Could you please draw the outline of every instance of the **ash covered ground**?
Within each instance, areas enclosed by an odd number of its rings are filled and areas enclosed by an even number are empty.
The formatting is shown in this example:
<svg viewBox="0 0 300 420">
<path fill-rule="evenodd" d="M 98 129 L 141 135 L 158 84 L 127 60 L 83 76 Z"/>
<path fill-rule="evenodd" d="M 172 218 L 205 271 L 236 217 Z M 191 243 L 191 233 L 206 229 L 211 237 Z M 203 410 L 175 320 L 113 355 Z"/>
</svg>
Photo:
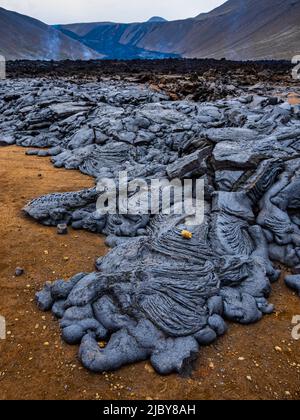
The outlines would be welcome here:
<svg viewBox="0 0 300 420">
<path fill-rule="evenodd" d="M 160 62 L 42 63 L 8 63 L 8 79 L 0 84 L 1 117 L 0 122 L 1 145 L 17 145 L 31 148 L 29 155 L 50 156 L 55 167 L 78 170 L 99 180 L 105 178 L 117 179 L 120 171 L 126 170 L 131 178 L 190 179 L 203 179 L 205 186 L 205 221 L 201 226 L 187 227 L 182 221 L 182 216 L 99 216 L 96 212 L 97 193 L 95 188 L 72 193 L 52 194 L 35 199 L 24 208 L 27 214 L 47 226 L 55 226 L 65 223 L 76 229 L 86 229 L 97 234 L 104 233 L 112 250 L 98 261 L 94 274 L 80 273 L 66 282 L 62 280 L 49 284 L 36 296 L 41 310 L 51 310 L 59 320 L 63 338 L 69 344 L 80 344 L 79 358 L 88 369 L 99 372 L 117 369 L 126 364 L 149 359 L 156 371 L 163 374 L 190 371 L 201 347 L 212 343 L 227 330 L 227 320 L 249 325 L 274 312 L 274 308 L 268 301 L 272 286 L 280 277 L 279 265 L 290 269 L 294 274 L 286 278 L 287 286 L 300 293 L 300 235 L 300 178 L 300 110 L 296 100 L 288 102 L 288 94 L 296 92 L 300 85 L 291 79 L 291 66 L 287 63 L 239 63 L 205 60 L 173 60 Z M 181 233 L 187 229 L 192 237 L 186 238 Z"/>
</svg>

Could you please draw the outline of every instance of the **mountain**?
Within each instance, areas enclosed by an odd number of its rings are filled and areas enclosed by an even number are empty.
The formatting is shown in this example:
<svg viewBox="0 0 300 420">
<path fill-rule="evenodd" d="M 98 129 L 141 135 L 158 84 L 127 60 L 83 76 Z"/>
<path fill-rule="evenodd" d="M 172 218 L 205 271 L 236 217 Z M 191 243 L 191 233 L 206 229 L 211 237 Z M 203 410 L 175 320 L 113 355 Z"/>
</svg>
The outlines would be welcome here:
<svg viewBox="0 0 300 420">
<path fill-rule="evenodd" d="M 110 22 L 79 23 L 66 25 L 58 25 L 51 27 L 35 19 L 0 8 L 0 53 L 8 59 L 56 60 L 67 59 L 132 59 L 137 58 L 152 59 L 173 57 L 202 58 L 224 58 L 236 60 L 281 59 L 291 60 L 293 56 L 300 54 L 300 0 L 230 0 L 208 13 L 203 13 L 194 18 L 175 21 L 167 21 L 160 17 L 154 16 L 148 22 L 127 24 Z"/>
<path fill-rule="evenodd" d="M 196 31 L 190 34 L 186 42 L 190 43 L 190 47 L 187 52 L 187 57 L 202 56 L 219 58 L 224 57 L 232 59 L 285 59 L 289 60 L 300 51 L 300 0 L 230 0 L 207 15 L 199 15 L 196 19 L 199 24 Z"/>
<path fill-rule="evenodd" d="M 139 58 L 146 59 L 180 58 L 180 54 L 174 53 L 171 51 L 165 51 L 159 46 L 155 48 L 142 47 L 138 45 L 138 40 L 142 38 L 160 25 L 164 25 L 166 21 L 158 22 L 151 22 L 130 24 L 114 23 L 108 22 L 85 24 L 56 25 L 55 29 L 62 31 L 64 35 L 68 36 L 75 40 L 81 42 L 89 48 L 103 55 L 108 59 L 114 59 L 127 60 Z"/>
<path fill-rule="evenodd" d="M 39 60 L 83 59 L 82 60 L 103 57 L 99 53 L 86 47 L 81 43 L 66 36 L 61 32 L 35 19 L 1 8 L 0 9 L 0 53 L 8 60 L 22 59 Z"/>
<path fill-rule="evenodd" d="M 290 59 L 295 55 L 300 53 L 300 0 L 229 0 L 221 6 L 208 13 L 201 14 L 193 19 L 173 21 L 153 21 L 142 23 L 123 24 L 117 23 L 102 23 L 63 25 L 57 26 L 60 30 L 109 58 L 147 58 L 172 55 L 193 58 L 225 58 L 238 60 L 257 59 Z"/>
<path fill-rule="evenodd" d="M 153 23 L 163 22 L 167 22 L 167 20 L 163 18 L 158 16 L 155 16 L 151 18 L 148 21 L 148 22 Z"/>
</svg>

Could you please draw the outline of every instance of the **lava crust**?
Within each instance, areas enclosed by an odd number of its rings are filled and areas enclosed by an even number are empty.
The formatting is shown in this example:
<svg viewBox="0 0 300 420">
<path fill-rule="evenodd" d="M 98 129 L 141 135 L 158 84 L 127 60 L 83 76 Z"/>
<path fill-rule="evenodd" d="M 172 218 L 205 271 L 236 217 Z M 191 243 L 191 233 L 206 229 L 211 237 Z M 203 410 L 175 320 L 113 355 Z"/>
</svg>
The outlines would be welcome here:
<svg viewBox="0 0 300 420">
<path fill-rule="evenodd" d="M 280 263 L 298 272 L 300 264 L 300 108 L 285 102 L 287 76 L 274 72 L 278 82 L 251 83 L 251 76 L 243 85 L 235 74 L 230 81 L 214 76 L 218 81 L 206 80 L 207 96 L 203 98 L 177 92 L 176 99 L 165 85 L 157 89 L 151 83 L 143 84 L 127 80 L 74 80 L 63 77 L 19 78 L 0 82 L 1 117 L 0 122 L 1 145 L 14 144 L 34 148 L 26 153 L 50 157 L 55 166 L 78 170 L 95 178 L 95 183 L 104 178 L 118 179 L 120 171 L 127 171 L 131 179 L 138 177 L 148 181 L 153 178 L 168 179 L 203 179 L 205 186 L 205 217 L 202 225 L 188 226 L 183 216 L 167 215 L 101 215 L 96 211 L 97 187 L 88 190 L 47 195 L 33 200 L 24 209 L 29 216 L 50 227 L 64 224 L 106 235 L 111 251 L 97 262 L 95 273 L 81 273 L 66 281 L 60 279 L 44 288 L 36 297 L 40 310 L 51 311 L 59 319 L 63 339 L 69 344 L 80 344 L 79 356 L 84 366 L 95 372 L 114 370 L 126 364 L 148 359 L 160 374 L 189 371 L 202 346 L 210 344 L 227 331 L 226 320 L 250 325 L 275 310 L 268 300 L 272 285 L 281 275 L 274 262 Z M 299 275 L 286 278 L 287 285 L 300 293 Z M 188 238 L 182 235 L 183 230 L 192 233 Z M 103 348 L 97 343 L 104 340 L 108 344 Z M 237 65 L 235 72 L 247 72 Z"/>
</svg>

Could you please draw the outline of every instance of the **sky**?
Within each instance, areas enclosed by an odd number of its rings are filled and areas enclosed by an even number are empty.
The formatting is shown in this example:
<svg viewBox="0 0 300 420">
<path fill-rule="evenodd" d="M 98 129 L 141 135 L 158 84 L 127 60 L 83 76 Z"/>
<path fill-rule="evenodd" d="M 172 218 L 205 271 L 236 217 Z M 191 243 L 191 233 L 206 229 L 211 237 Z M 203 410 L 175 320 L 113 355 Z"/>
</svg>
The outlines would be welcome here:
<svg viewBox="0 0 300 420">
<path fill-rule="evenodd" d="M 138 22 L 147 20 L 153 16 L 160 16 L 170 20 L 182 19 L 196 16 L 203 12 L 207 12 L 222 4 L 226 0 L 0 0 L 0 6 L 24 14 L 31 16 L 49 24 L 64 23 L 105 21 L 124 22 Z"/>
</svg>

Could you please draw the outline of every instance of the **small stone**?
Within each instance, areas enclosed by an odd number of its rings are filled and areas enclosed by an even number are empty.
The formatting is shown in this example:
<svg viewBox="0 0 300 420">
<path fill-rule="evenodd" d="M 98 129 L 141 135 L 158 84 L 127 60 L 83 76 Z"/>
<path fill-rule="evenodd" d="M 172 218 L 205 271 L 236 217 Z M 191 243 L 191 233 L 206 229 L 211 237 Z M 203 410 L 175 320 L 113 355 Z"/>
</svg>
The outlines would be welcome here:
<svg viewBox="0 0 300 420">
<path fill-rule="evenodd" d="M 145 366 L 145 370 L 149 373 L 154 373 L 155 371 L 151 364 L 147 363 Z"/>
<path fill-rule="evenodd" d="M 250 382 L 252 382 L 252 377 L 250 375 L 245 378 Z"/>
<path fill-rule="evenodd" d="M 238 360 L 241 361 L 245 361 L 245 358 L 243 357 L 239 357 Z"/>
<path fill-rule="evenodd" d="M 282 352 L 283 351 L 281 347 L 277 346 L 275 348 L 276 353 L 277 352 Z"/>
<path fill-rule="evenodd" d="M 23 268 L 17 267 L 15 271 L 15 276 L 19 277 L 23 275 L 25 272 Z"/>
<path fill-rule="evenodd" d="M 64 235 L 68 234 L 68 228 L 67 224 L 58 224 L 57 227 L 57 234 L 62 235 Z"/>
<path fill-rule="evenodd" d="M 181 234 L 184 239 L 189 239 L 189 240 L 193 238 L 193 235 L 190 231 L 186 230 L 182 230 Z"/>
</svg>

